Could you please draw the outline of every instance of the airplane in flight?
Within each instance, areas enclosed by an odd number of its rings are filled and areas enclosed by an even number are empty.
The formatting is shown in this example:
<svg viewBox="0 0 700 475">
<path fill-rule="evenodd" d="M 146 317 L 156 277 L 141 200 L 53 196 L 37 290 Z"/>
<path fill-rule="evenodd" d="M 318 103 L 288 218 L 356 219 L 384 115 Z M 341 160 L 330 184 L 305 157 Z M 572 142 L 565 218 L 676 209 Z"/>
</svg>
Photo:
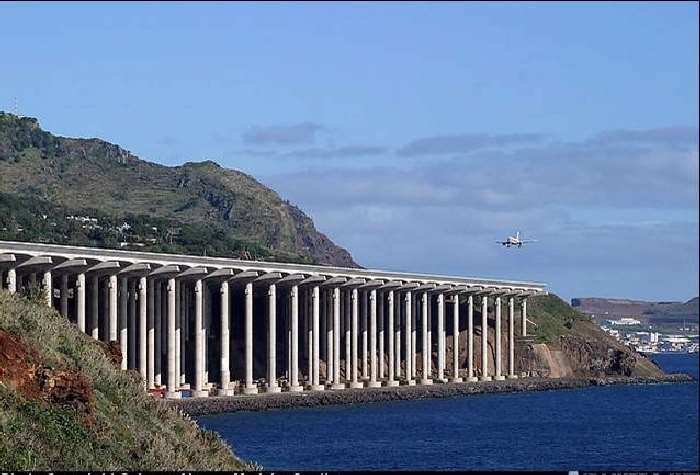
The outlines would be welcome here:
<svg viewBox="0 0 700 475">
<path fill-rule="evenodd" d="M 519 231 L 518 230 L 514 236 L 508 236 L 507 240 L 501 241 L 495 241 L 504 246 L 509 248 L 512 246 L 517 246 L 519 249 L 522 245 L 526 243 L 537 242 L 537 240 L 527 240 L 521 239 Z"/>
</svg>

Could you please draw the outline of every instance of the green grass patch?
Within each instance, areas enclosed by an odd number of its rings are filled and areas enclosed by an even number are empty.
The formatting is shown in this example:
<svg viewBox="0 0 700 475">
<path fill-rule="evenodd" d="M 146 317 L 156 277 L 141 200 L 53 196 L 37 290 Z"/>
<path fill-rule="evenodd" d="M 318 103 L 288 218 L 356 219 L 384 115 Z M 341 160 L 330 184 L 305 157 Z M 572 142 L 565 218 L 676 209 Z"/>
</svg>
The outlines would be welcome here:
<svg viewBox="0 0 700 475">
<path fill-rule="evenodd" d="M 235 456 L 230 448 L 216 434 L 203 431 L 187 416 L 174 409 L 167 408 L 144 393 L 139 375 L 134 371 L 124 372 L 112 365 L 98 344 L 53 310 L 34 300 L 0 290 L 0 329 L 19 336 L 40 355 L 40 365 L 66 369 L 78 369 L 88 378 L 95 393 L 94 421 L 89 423 L 73 408 L 60 406 L 39 400 L 29 400 L 13 388 L 0 383 L 0 464 L 2 469 L 19 470 L 240 470 L 253 468 Z"/>
</svg>

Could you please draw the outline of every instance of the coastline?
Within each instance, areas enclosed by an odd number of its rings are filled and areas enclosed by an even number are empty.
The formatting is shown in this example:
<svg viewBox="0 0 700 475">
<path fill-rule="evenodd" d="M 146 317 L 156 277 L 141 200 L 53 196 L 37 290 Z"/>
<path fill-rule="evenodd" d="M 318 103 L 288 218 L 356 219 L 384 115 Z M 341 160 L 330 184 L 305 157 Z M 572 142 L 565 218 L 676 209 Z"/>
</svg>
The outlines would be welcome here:
<svg viewBox="0 0 700 475">
<path fill-rule="evenodd" d="M 498 381 L 435 384 L 430 386 L 410 386 L 386 387 L 371 389 L 346 389 L 338 391 L 310 391 L 298 393 L 282 392 L 244 396 L 244 395 L 201 398 L 188 398 L 177 400 L 165 400 L 161 403 L 169 407 L 175 407 L 192 416 L 245 411 L 259 411 L 300 407 L 312 407 L 389 401 L 445 398 L 465 396 L 475 394 L 502 393 L 582 388 L 592 386 L 673 383 L 692 382 L 693 378 L 687 374 L 676 373 L 657 377 L 626 377 L 616 376 L 581 378 L 533 378 Z"/>
</svg>

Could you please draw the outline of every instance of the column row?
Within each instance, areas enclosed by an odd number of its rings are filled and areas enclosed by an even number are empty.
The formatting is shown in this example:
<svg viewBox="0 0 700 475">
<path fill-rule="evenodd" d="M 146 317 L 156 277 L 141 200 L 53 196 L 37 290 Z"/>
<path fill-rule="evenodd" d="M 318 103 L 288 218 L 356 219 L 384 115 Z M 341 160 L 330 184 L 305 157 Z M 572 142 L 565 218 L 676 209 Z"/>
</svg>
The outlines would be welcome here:
<svg viewBox="0 0 700 475">
<path fill-rule="evenodd" d="M 242 273 L 161 267 L 153 270 L 147 265 L 133 265 L 126 268 L 100 263 L 96 265 L 77 263 L 71 266 L 2 267 L 2 284 L 12 293 L 21 288 L 43 288 L 45 301 L 75 322 L 80 330 L 99 340 L 118 343 L 122 355 L 121 368 L 138 370 L 147 389 L 163 388 L 166 397 L 179 398 L 184 391 L 191 390 L 192 396 L 254 394 L 261 390 L 269 392 L 355 388 L 422 384 L 515 378 L 515 306 L 520 302 L 521 335 L 527 334 L 526 300 L 517 291 L 482 289 L 454 289 L 431 284 L 395 283 L 310 276 L 283 276 L 275 274 Z M 502 336 L 502 305 L 505 298 L 508 308 L 506 336 Z M 476 306 L 481 316 L 479 326 L 474 323 Z M 480 340 L 480 349 L 474 348 L 475 332 Z M 463 354 L 459 335 L 465 335 Z"/>
</svg>

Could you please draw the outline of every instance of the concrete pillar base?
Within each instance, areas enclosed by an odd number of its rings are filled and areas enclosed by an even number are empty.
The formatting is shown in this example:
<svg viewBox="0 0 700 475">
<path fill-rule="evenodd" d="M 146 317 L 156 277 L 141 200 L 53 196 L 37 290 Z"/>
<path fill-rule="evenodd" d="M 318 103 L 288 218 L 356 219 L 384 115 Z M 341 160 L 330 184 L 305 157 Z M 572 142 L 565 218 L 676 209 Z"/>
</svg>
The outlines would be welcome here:
<svg viewBox="0 0 700 475">
<path fill-rule="evenodd" d="M 191 388 L 189 383 L 182 383 L 184 384 L 180 384 L 179 387 L 181 389 L 185 389 L 187 390 L 191 389 Z"/>
<path fill-rule="evenodd" d="M 448 382 L 447 378 L 436 378 L 432 380 L 435 382 L 433 383 L 443 384 Z"/>
<path fill-rule="evenodd" d="M 450 382 L 455 383 L 459 383 L 463 382 L 463 379 L 460 377 L 451 377 L 449 380 Z"/>
<path fill-rule="evenodd" d="M 232 389 L 218 389 L 216 394 L 218 395 L 216 396 L 233 396 L 234 394 L 234 390 Z"/>
<path fill-rule="evenodd" d="M 491 381 L 492 379 L 492 377 L 490 376 L 482 376 L 481 378 L 480 376 L 480 381 Z"/>
<path fill-rule="evenodd" d="M 416 385 L 416 381 L 412 379 L 410 380 L 405 381 L 405 385 L 410 386 L 414 386 Z"/>
<path fill-rule="evenodd" d="M 357 389 L 364 388 L 364 383 L 363 383 L 359 381 L 355 382 L 352 382 L 348 383 L 348 388 L 353 389 Z"/>
<path fill-rule="evenodd" d="M 182 396 L 180 392 L 178 391 L 166 391 L 165 394 L 165 398 L 170 399 L 180 399 Z"/>
<path fill-rule="evenodd" d="M 321 391 L 325 389 L 325 386 L 323 385 L 314 385 L 310 386 L 310 389 L 314 391 Z"/>
<path fill-rule="evenodd" d="M 471 376 L 466 379 L 467 382 L 477 382 L 478 380 L 478 378 L 474 376 Z"/>
<path fill-rule="evenodd" d="M 514 375 L 509 375 L 508 374 L 507 379 L 518 379 L 518 376 L 513 374 Z"/>
<path fill-rule="evenodd" d="M 289 386 L 288 389 L 289 392 L 299 392 L 303 391 L 303 387 L 298 385 L 296 386 Z"/>
<path fill-rule="evenodd" d="M 265 389 L 265 392 L 268 393 L 279 393 L 281 392 L 281 388 L 277 385 L 272 386 L 268 385 Z"/>
<path fill-rule="evenodd" d="M 433 383 L 434 382 L 430 379 L 421 379 L 420 381 L 420 385 L 432 385 Z"/>
<path fill-rule="evenodd" d="M 499 381 L 507 379 L 502 375 L 498 375 L 494 377 L 494 380 L 498 380 Z"/>
<path fill-rule="evenodd" d="M 207 390 L 204 390 L 200 391 L 193 391 L 192 393 L 192 397 L 198 398 L 202 398 L 210 396 L 209 395 L 209 391 Z"/>
<path fill-rule="evenodd" d="M 393 380 L 389 380 L 384 384 L 388 387 L 396 387 L 400 385 L 399 381 Z"/>
<path fill-rule="evenodd" d="M 244 387 L 243 390 L 243 394 L 258 394 L 258 388 L 254 386 L 250 386 L 252 387 Z"/>
<path fill-rule="evenodd" d="M 337 384 L 332 384 L 330 387 L 330 389 L 335 390 L 340 390 L 345 389 L 345 385 L 341 383 Z"/>
<path fill-rule="evenodd" d="M 382 386 L 381 382 L 377 381 L 368 381 L 367 383 L 367 387 L 370 388 L 378 388 Z"/>
</svg>

